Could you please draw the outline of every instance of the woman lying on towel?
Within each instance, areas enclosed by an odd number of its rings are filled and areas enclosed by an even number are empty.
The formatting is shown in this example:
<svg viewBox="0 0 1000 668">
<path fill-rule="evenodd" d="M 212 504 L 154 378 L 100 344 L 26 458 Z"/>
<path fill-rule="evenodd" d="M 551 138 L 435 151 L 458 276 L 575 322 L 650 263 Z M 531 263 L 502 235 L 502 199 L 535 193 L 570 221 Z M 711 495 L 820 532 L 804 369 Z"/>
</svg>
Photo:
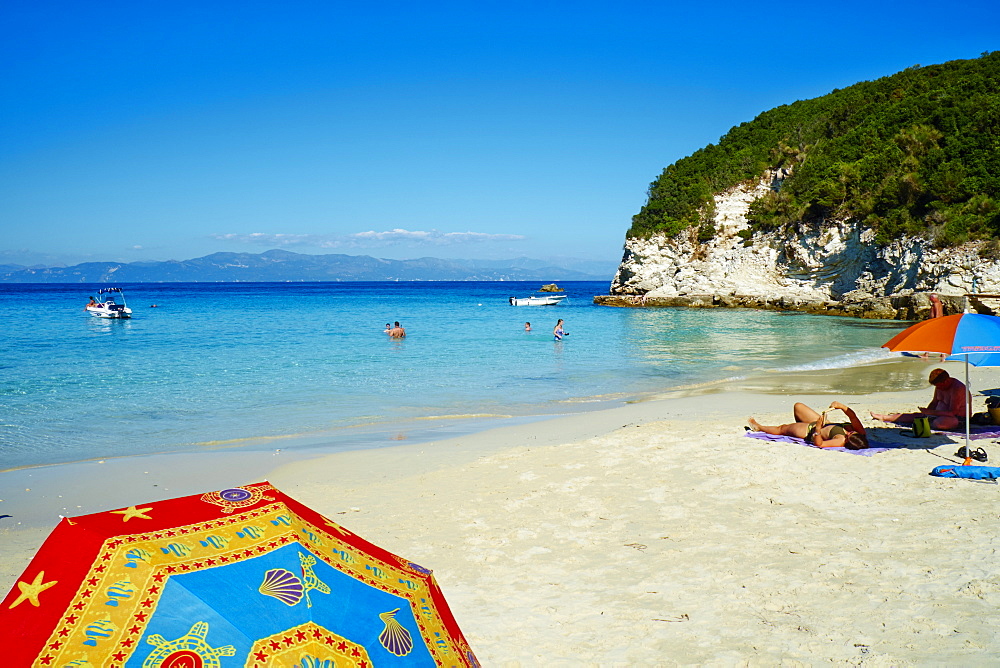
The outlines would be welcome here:
<svg viewBox="0 0 1000 668">
<path fill-rule="evenodd" d="M 820 413 L 802 403 L 796 403 L 792 409 L 796 422 L 777 426 L 764 426 L 749 417 L 749 424 L 753 430 L 773 435 L 780 435 L 798 437 L 819 448 L 843 447 L 854 450 L 867 449 L 869 445 L 864 427 L 852 408 L 834 400 L 827 411 Z M 825 420 L 828 410 L 842 410 L 849 420 L 849 425 L 835 424 L 827 424 Z"/>
</svg>

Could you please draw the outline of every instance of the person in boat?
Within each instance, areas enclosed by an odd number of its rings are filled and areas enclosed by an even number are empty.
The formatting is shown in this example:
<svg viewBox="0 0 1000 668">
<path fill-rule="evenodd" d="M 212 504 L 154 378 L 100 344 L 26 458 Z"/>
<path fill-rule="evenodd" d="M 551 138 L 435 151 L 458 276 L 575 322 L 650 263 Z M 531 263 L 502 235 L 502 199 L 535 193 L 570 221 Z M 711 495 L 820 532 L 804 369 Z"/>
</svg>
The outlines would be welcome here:
<svg viewBox="0 0 1000 668">
<path fill-rule="evenodd" d="M 98 302 L 96 302 L 93 296 L 89 296 L 89 303 L 85 306 L 85 310 L 86 308 L 99 306 Z"/>
<path fill-rule="evenodd" d="M 866 430 L 853 409 L 837 400 L 830 404 L 829 409 L 821 413 L 800 402 L 794 404 L 793 413 L 796 422 L 774 426 L 761 425 L 752 417 L 747 421 L 753 430 L 773 435 L 791 436 L 804 439 L 808 443 L 820 448 L 843 447 L 854 450 L 865 449 L 869 447 Z M 831 410 L 840 410 L 848 417 L 849 424 L 826 423 L 826 413 Z"/>
<path fill-rule="evenodd" d="M 393 328 L 389 332 L 389 336 L 392 338 L 404 338 L 406 335 L 405 329 L 402 327 L 398 321 L 395 321 Z"/>
<path fill-rule="evenodd" d="M 562 340 L 563 337 L 569 334 L 563 329 L 564 320 L 560 318 L 556 324 L 553 330 L 554 339 L 557 341 Z"/>
<path fill-rule="evenodd" d="M 932 400 L 927 407 L 918 408 L 919 412 L 909 413 L 877 414 L 871 413 L 873 419 L 896 424 L 912 424 L 916 417 L 931 417 L 931 427 L 937 430 L 950 430 L 962 425 L 966 415 L 966 403 L 969 399 L 968 391 L 964 383 L 950 376 L 946 370 L 937 367 L 929 373 L 928 382 L 935 388 Z"/>
</svg>

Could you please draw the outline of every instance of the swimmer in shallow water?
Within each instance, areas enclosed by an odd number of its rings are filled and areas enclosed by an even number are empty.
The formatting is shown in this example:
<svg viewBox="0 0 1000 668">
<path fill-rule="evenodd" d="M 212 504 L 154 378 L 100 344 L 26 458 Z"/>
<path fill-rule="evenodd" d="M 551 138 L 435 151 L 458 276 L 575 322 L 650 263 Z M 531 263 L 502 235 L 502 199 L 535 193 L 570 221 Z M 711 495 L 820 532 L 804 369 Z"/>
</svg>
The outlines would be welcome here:
<svg viewBox="0 0 1000 668">
<path fill-rule="evenodd" d="M 559 319 L 555 326 L 553 330 L 554 339 L 559 342 L 565 336 L 569 334 L 564 331 L 563 325 L 564 321 L 563 319 Z"/>
</svg>

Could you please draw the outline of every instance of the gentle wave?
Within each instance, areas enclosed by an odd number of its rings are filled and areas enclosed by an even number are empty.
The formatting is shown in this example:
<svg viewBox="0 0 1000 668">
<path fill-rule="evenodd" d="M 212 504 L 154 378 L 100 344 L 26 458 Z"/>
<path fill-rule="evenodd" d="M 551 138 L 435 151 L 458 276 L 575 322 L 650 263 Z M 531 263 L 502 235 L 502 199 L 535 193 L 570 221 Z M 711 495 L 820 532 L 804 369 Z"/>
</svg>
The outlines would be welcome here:
<svg viewBox="0 0 1000 668">
<path fill-rule="evenodd" d="M 787 372 L 848 368 L 883 362 L 900 357 L 900 353 L 881 348 L 871 348 L 842 354 L 808 363 L 788 366 L 775 370 Z"/>
</svg>

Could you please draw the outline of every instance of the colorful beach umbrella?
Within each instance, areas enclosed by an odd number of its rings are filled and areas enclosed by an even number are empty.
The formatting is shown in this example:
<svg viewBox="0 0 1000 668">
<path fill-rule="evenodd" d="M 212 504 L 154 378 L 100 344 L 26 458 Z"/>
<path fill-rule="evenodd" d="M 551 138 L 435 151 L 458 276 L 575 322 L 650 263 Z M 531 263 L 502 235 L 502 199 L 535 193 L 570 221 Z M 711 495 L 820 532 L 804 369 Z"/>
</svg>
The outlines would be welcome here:
<svg viewBox="0 0 1000 668">
<path fill-rule="evenodd" d="M 972 366 L 979 367 L 987 367 L 1000 366 L 1000 354 L 992 353 L 969 353 L 971 354 L 948 355 L 944 360 L 951 361 L 966 362 Z"/>
<path fill-rule="evenodd" d="M 0 606 L 0 627 L 4 638 L 3 665 L 16 666 L 184 668 L 268 667 L 329 668 L 344 666 L 479 666 L 430 571 L 372 544 L 289 497 L 267 482 L 61 520 Z"/>
<path fill-rule="evenodd" d="M 1000 366 L 1000 317 L 973 313 L 963 313 L 926 320 L 910 326 L 881 346 L 895 352 L 933 352 L 947 354 L 949 359 L 963 359 L 965 363 L 965 385 L 971 394 L 968 366 Z M 966 464 L 972 462 L 969 457 L 970 447 L 971 402 L 966 401 L 966 438 L 965 442 Z"/>
<path fill-rule="evenodd" d="M 973 313 L 964 313 L 926 320 L 909 327 L 881 346 L 892 351 L 903 352 L 936 352 L 948 355 L 963 355 L 979 353 L 1000 353 L 1000 317 Z"/>
</svg>

